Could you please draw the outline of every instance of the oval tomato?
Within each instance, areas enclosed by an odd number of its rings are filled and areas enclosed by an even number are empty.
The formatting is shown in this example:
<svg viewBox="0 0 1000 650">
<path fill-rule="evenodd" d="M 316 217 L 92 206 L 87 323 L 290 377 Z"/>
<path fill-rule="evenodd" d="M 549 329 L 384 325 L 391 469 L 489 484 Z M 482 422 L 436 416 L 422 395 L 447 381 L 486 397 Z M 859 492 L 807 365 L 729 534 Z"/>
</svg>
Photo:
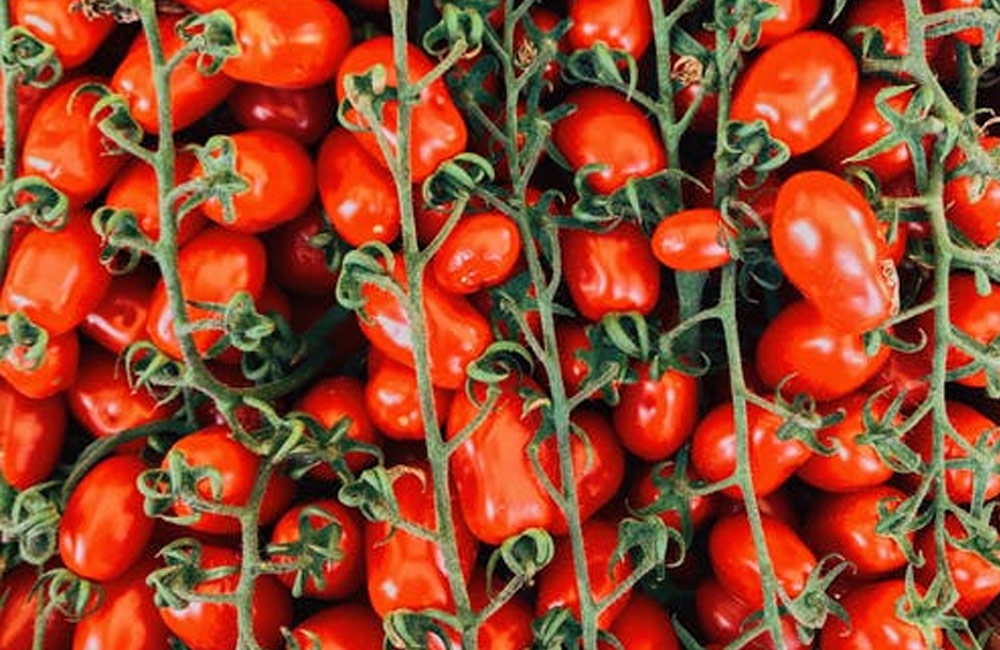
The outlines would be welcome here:
<svg viewBox="0 0 1000 650">
<path fill-rule="evenodd" d="M 729 250 L 725 243 L 725 233 L 731 230 L 725 224 L 720 213 L 714 209 L 692 209 L 679 212 L 662 220 L 654 231 L 652 243 L 654 254 L 661 263 L 671 269 L 683 271 L 703 271 L 715 269 L 731 261 Z"/>
<path fill-rule="evenodd" d="M 83 617 L 76 626 L 73 638 L 73 650 L 93 650 L 97 648 L 114 648 L 118 650 L 166 650 L 170 647 L 167 629 L 154 603 L 154 590 L 146 582 L 146 576 L 158 567 L 155 562 L 147 561 L 139 564 L 125 574 L 111 582 L 103 585 L 103 598 L 96 610 Z"/>
<path fill-rule="evenodd" d="M 624 447 L 635 455 L 645 460 L 662 460 L 674 454 L 692 434 L 698 416 L 698 382 L 694 377 L 671 369 L 664 371 L 658 379 L 651 378 L 649 364 L 644 363 L 637 366 L 638 380 L 634 383 L 625 384 L 620 390 L 620 401 L 613 411 L 613 419 L 615 430 Z"/>
<path fill-rule="evenodd" d="M 39 593 L 46 594 L 47 590 L 32 591 L 38 576 L 37 569 L 28 565 L 20 565 L 4 573 L 3 577 L 0 581 L 0 650 L 23 650 L 32 647 L 38 598 Z M 66 650 L 69 646 L 73 625 L 56 610 L 48 619 L 46 623 L 43 650 Z"/>
<path fill-rule="evenodd" d="M 699 584 L 695 594 L 695 601 L 697 616 L 702 629 L 708 638 L 721 644 L 727 644 L 737 639 L 745 630 L 760 624 L 750 618 L 755 612 L 753 608 L 729 591 L 713 577 Z M 810 647 L 799 640 L 794 620 L 789 615 L 781 618 L 784 646 L 786 650 L 803 650 Z M 773 650 L 775 646 L 769 633 L 763 632 L 744 647 L 748 650 Z M 722 645 L 707 647 L 722 650 Z"/>
<path fill-rule="evenodd" d="M 352 440 L 377 446 L 380 438 L 365 408 L 364 387 L 361 381 L 351 377 L 342 376 L 327 378 L 315 383 L 301 399 L 296 409 L 312 416 L 325 428 L 335 427 L 345 417 L 352 422 L 345 435 Z M 355 452 L 347 455 L 346 461 L 349 467 L 356 472 L 373 463 L 375 459 L 372 455 Z M 332 481 L 337 477 L 329 468 L 325 467 L 316 472 L 317 476 Z"/>
<path fill-rule="evenodd" d="M 272 230 L 267 239 L 268 253 L 268 266 L 272 277 L 282 288 L 300 295 L 320 296 L 332 293 L 336 286 L 337 274 L 329 268 L 324 250 L 312 244 L 312 239 L 325 231 L 323 217 L 319 210 L 311 208 L 303 215 Z"/>
<path fill-rule="evenodd" d="M 533 639 L 532 627 L 533 615 L 531 607 L 520 597 L 514 596 L 482 623 L 478 631 L 478 649 L 483 650 L 523 650 L 531 646 Z M 468 586 L 471 604 L 474 610 L 481 612 L 491 603 L 487 593 L 485 576 L 477 572 L 473 577 Z M 437 635 L 429 633 L 427 637 L 427 650 L 463 650 L 461 637 L 454 629 L 445 626 L 444 630 L 450 641 L 446 649 Z M 494 581 L 494 594 L 502 587 Z"/>
<path fill-rule="evenodd" d="M 120 354 L 129 346 L 145 336 L 150 299 L 155 283 L 151 275 L 142 269 L 137 269 L 130 274 L 114 276 L 102 300 L 84 319 L 79 328 L 82 333 L 115 354 Z"/>
<path fill-rule="evenodd" d="M 420 408 L 417 379 L 413 369 L 386 357 L 373 346 L 368 353 L 368 379 L 365 389 L 365 404 L 367 412 L 375 426 L 389 437 L 398 440 L 423 440 L 425 435 L 424 424 Z M 433 392 L 436 418 L 440 426 L 448 415 L 452 395 L 449 391 L 434 387 Z"/>
<path fill-rule="evenodd" d="M 946 542 L 946 550 L 945 557 L 950 575 L 960 598 L 954 607 L 960 615 L 967 618 L 975 617 L 984 611 L 1000 593 L 1000 568 L 981 554 Z M 920 531 L 917 540 L 915 550 L 923 555 L 924 564 L 916 568 L 916 579 L 927 588 L 933 582 L 937 569 L 937 549 L 934 526 L 930 525 Z M 950 515 L 944 520 L 948 535 L 958 540 L 965 540 L 968 534 L 957 519 Z"/>
<path fill-rule="evenodd" d="M 53 46 L 60 61 L 65 68 L 74 68 L 83 64 L 96 52 L 107 37 L 113 30 L 116 24 L 112 17 L 107 15 L 93 17 L 85 14 L 83 10 L 60 0 L 14 0 L 11 4 L 13 23 L 24 27 L 44 42 Z"/>
<path fill-rule="evenodd" d="M 24 396 L 35 399 L 44 399 L 65 390 L 75 382 L 80 352 L 78 337 L 74 330 L 60 336 L 50 338 L 43 357 L 36 365 L 25 358 L 23 349 L 18 348 L 0 362 L 0 376 Z"/>
<path fill-rule="evenodd" d="M 229 97 L 228 104 L 237 122 L 246 129 L 264 129 L 278 132 L 293 138 L 305 145 L 312 145 L 329 132 L 335 115 L 334 92 L 328 85 L 323 85 L 300 89 L 278 88 L 253 84 L 240 84 Z"/>
<path fill-rule="evenodd" d="M 863 2 L 851 4 L 846 16 L 846 25 L 849 29 L 872 28 L 880 34 L 885 53 L 893 57 L 906 57 L 909 47 L 904 0 L 867 0 Z M 942 39 L 927 39 L 926 44 L 928 61 L 933 59 Z M 925 13 L 933 13 L 938 3 L 934 0 L 923 0 L 921 4 Z M 860 37 L 855 39 L 860 43 Z"/>
<path fill-rule="evenodd" d="M 778 6 L 776 15 L 762 22 L 758 46 L 764 47 L 774 44 L 787 37 L 809 27 L 817 18 L 822 7 L 822 0 L 767 0 L 768 4 Z"/>
<path fill-rule="evenodd" d="M 291 637 L 303 648 L 315 647 L 319 650 L 383 650 L 384 636 L 381 621 L 367 605 L 351 603 L 327 608 L 320 611 L 303 622 L 291 632 Z M 310 646 L 315 642 L 319 646 Z"/>
<path fill-rule="evenodd" d="M 602 42 L 611 49 L 623 51 L 638 59 L 642 57 L 653 37 L 652 18 L 648 2 L 641 0 L 571 0 L 568 4 L 568 16 L 572 22 L 572 26 L 566 37 L 572 50 L 588 49 L 598 42 Z"/>
<path fill-rule="evenodd" d="M 669 480 L 677 468 L 672 460 L 641 470 L 639 479 L 633 486 L 629 499 L 629 505 L 638 510 L 645 509 L 658 501 L 661 497 L 661 490 L 657 484 L 657 480 Z M 698 529 L 714 516 L 718 503 L 718 497 L 714 494 L 684 495 L 684 502 L 688 509 L 692 527 Z M 682 530 L 681 514 L 675 506 L 656 513 L 668 526 L 678 531 Z M 694 478 L 689 467 L 688 478 Z"/>
<path fill-rule="evenodd" d="M 532 37 L 524 26 L 524 19 L 515 26 L 514 33 L 514 46 L 515 57 L 519 65 L 529 65 L 535 60 L 541 47 Z M 548 34 L 556 28 L 562 19 L 559 15 L 539 5 L 535 5 L 529 10 L 528 15 L 535 26 L 541 34 Z M 559 83 L 561 67 L 557 60 L 552 60 L 546 66 L 542 74 L 546 84 L 546 89 L 551 90 Z M 557 44 L 558 52 L 565 53 L 567 48 L 565 39 Z M 495 75 L 490 83 L 496 85 Z M 486 79 L 484 79 L 484 89 L 486 89 Z"/>
<path fill-rule="evenodd" d="M 926 641 L 920 629 L 900 619 L 897 613 L 898 604 L 905 599 L 905 585 L 903 580 L 890 580 L 868 584 L 854 589 L 841 599 L 841 604 L 850 618 L 850 624 L 846 623 L 838 617 L 829 617 L 820 637 L 820 650 L 860 650 L 871 648 L 882 650 L 928 650 L 932 647 Z M 940 647 L 942 636 L 941 630 L 935 630 L 935 647 Z"/>
<path fill-rule="evenodd" d="M 431 261 L 431 269 L 439 285 L 446 291 L 464 295 L 471 294 L 486 288 L 502 284 L 513 272 L 521 254 L 521 239 L 517 224 L 510 218 L 498 212 L 487 212 L 462 217 Z"/>
<path fill-rule="evenodd" d="M 984 247 L 988 246 L 1000 236 L 1000 183 L 990 179 L 978 179 L 983 184 L 977 188 L 977 181 L 970 176 L 959 176 L 947 181 L 944 192 L 947 219 L 963 234 L 976 245 Z M 1000 151 L 1000 137 L 982 136 L 979 141 L 984 150 L 989 152 Z M 948 170 L 953 171 L 966 162 L 966 157 L 960 149 L 955 149 L 948 159 Z"/>
<path fill-rule="evenodd" d="M 622 650 L 681 650 L 681 646 L 668 615 L 653 598 L 640 592 L 633 595 L 619 617 L 609 630 L 621 645 Z M 600 650 L 610 650 L 615 647 L 606 642 L 600 642 L 598 646 Z"/>
<path fill-rule="evenodd" d="M 63 400 L 57 396 L 36 400 L 24 396 L 4 381 L 0 380 L 0 474 L 10 486 L 22 491 L 48 478 L 57 465 L 61 451 L 66 429 L 66 410 Z"/>
</svg>

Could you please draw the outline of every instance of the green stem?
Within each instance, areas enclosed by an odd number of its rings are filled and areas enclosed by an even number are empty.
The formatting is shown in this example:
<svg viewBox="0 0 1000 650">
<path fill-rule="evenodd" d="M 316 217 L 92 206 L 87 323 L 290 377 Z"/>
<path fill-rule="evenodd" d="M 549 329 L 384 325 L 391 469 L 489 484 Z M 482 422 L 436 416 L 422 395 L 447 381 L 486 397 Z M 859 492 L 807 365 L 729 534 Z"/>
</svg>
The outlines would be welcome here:
<svg viewBox="0 0 1000 650">
<path fill-rule="evenodd" d="M 266 460 L 262 459 L 260 469 L 250 497 L 243 508 L 240 518 L 241 530 L 241 550 L 242 556 L 240 577 L 235 593 L 238 618 L 238 650 L 260 650 L 253 628 L 253 595 L 257 579 L 260 574 L 261 559 L 259 545 L 259 509 L 267 487 L 274 471 L 274 466 Z"/>
<path fill-rule="evenodd" d="M 11 70 L 5 70 L 3 77 L 3 117 L 4 121 L 3 164 L 3 184 L 8 185 L 14 181 L 17 173 L 17 147 L 18 117 L 17 90 L 18 80 Z M 12 235 L 16 220 L 8 217 L 0 220 L 0 282 L 5 275 L 10 253 Z M 9 0 L 0 0 L 0 34 L 5 34 L 11 25 Z"/>
</svg>

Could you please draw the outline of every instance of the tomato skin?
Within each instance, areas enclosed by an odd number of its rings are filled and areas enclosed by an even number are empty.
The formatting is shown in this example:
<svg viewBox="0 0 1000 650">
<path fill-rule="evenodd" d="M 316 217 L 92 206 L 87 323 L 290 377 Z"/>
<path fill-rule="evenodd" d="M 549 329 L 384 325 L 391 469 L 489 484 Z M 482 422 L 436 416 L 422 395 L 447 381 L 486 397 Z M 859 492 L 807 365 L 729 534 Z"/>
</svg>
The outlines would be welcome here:
<svg viewBox="0 0 1000 650">
<path fill-rule="evenodd" d="M 647 176 L 667 168 L 666 152 L 659 136 L 642 111 L 616 91 L 600 88 L 587 88 L 572 93 L 565 101 L 576 106 L 576 111 L 553 124 L 552 141 L 575 170 L 596 163 L 604 164 L 607 168 L 588 174 L 588 182 L 596 192 L 610 194 L 634 178 Z M 614 139 L 607 137 L 609 133 L 615 133 Z"/>
<path fill-rule="evenodd" d="M 793 157 L 813 150 L 830 137 L 845 120 L 853 103 L 858 83 L 858 70 L 852 54 L 842 42 L 830 34 L 816 31 L 804 31 L 783 40 L 763 53 L 745 71 L 734 94 L 730 115 L 733 120 L 744 122 L 763 120 L 769 128 L 771 136 L 787 145 Z"/>
<path fill-rule="evenodd" d="M 691 435 L 695 427 L 698 411 L 698 383 L 695 378 L 672 369 L 665 371 L 657 380 L 651 379 L 649 364 L 644 363 L 637 366 L 638 382 L 624 385 L 620 390 L 620 401 L 613 411 L 614 427 L 623 446 L 633 454 L 647 461 L 662 460 L 674 454 Z"/>
<path fill-rule="evenodd" d="M 74 330 L 60 336 L 49 339 L 45 354 L 38 367 L 33 369 L 20 350 L 16 351 L 13 359 L 7 358 L 0 361 L 0 376 L 24 396 L 35 399 L 45 399 L 69 388 L 76 380 L 80 350 L 78 338 Z"/>
<path fill-rule="evenodd" d="M 232 4 L 234 0 L 179 0 L 181 4 L 186 6 L 195 12 L 202 13 L 206 13 L 213 10 L 223 8 L 230 4 Z"/>
<path fill-rule="evenodd" d="M 994 180 L 986 180 L 982 195 L 976 202 L 969 197 L 974 187 L 974 181 L 970 176 L 953 178 L 945 183 L 945 199 L 947 219 L 977 246 L 987 247 L 1000 236 L 1000 217 L 997 212 L 1000 208 L 1000 183 Z M 956 149 L 949 157 L 947 166 L 949 171 L 953 171 L 967 160 L 962 150 Z M 978 141 L 985 151 L 994 152 L 1000 147 L 1000 138 L 989 136 L 983 136 Z"/>
<path fill-rule="evenodd" d="M 335 112 L 333 89 L 326 85 L 298 89 L 278 88 L 254 84 L 239 84 L 229 97 L 228 104 L 237 122 L 246 129 L 264 129 L 278 132 L 293 138 L 304 145 L 311 145 L 319 141 L 330 130 Z"/>
<path fill-rule="evenodd" d="M 59 551 L 63 563 L 76 574 L 95 581 L 106 581 L 120 576 L 137 562 L 145 550 L 152 536 L 154 521 L 145 514 L 143 507 L 144 498 L 136 486 L 138 476 L 149 468 L 136 456 L 114 456 L 99 463 L 77 485 L 67 503 L 59 527 Z"/>
<path fill-rule="evenodd" d="M 348 603 L 327 608 L 316 613 L 296 627 L 291 634 L 301 648 L 310 648 L 310 634 L 315 635 L 318 640 L 318 650 L 382 650 L 384 635 L 381 621 L 368 606 L 355 603 Z"/>
<path fill-rule="evenodd" d="M 327 266 L 325 252 L 310 243 L 312 238 L 325 231 L 322 213 L 318 209 L 310 208 L 305 214 L 276 228 L 270 232 L 266 240 L 268 251 L 268 265 L 271 277 L 281 288 L 299 295 L 314 296 L 322 296 L 332 293 L 335 289 L 338 275 Z"/>
<path fill-rule="evenodd" d="M 628 604 L 608 631 L 618 640 L 624 650 L 682 650 L 668 615 L 653 598 L 638 591 L 630 599 Z M 609 643 L 601 641 L 598 645 L 599 650 L 612 650 L 613 646 Z"/>
<path fill-rule="evenodd" d="M 388 437 L 399 440 L 424 440 L 425 433 L 420 408 L 416 375 L 413 369 L 386 357 L 375 348 L 370 348 L 368 358 L 368 380 L 365 387 L 365 406 L 374 425 Z M 443 423 L 448 414 L 453 394 L 435 386 L 433 390 L 436 417 L 439 425 Z"/>
<path fill-rule="evenodd" d="M 417 538 L 401 530 L 391 531 L 389 523 L 365 521 L 365 559 L 368 594 L 373 608 L 382 618 L 392 610 L 436 608 L 448 611 L 454 606 L 443 553 L 437 545 L 429 541 Z M 393 483 L 393 491 L 398 502 L 400 516 L 405 521 L 433 529 L 437 525 L 437 521 L 430 470 L 426 463 L 419 463 L 407 468 L 400 466 L 390 469 L 403 470 Z M 478 545 L 466 526 L 454 502 L 452 512 L 459 557 L 464 577 L 468 580 L 475 563 Z"/>
<path fill-rule="evenodd" d="M 653 478 L 657 472 L 661 478 L 669 478 L 676 470 L 674 461 L 667 462 L 650 467 L 643 468 L 629 495 L 629 505 L 637 510 L 647 507 L 656 501 L 661 496 Z M 686 500 L 690 511 L 691 524 L 693 529 L 697 530 L 711 519 L 718 508 L 718 496 L 713 494 L 691 496 Z M 657 514 L 667 526 L 676 530 L 681 530 L 682 526 L 680 512 L 674 508 Z M 692 472 L 688 468 L 688 477 L 693 479 Z"/>
<path fill-rule="evenodd" d="M 129 158 L 127 154 L 120 153 L 107 155 L 104 137 L 90 118 L 90 113 L 98 100 L 94 94 L 84 94 L 76 97 L 70 105 L 70 98 L 79 87 L 87 83 L 105 83 L 104 78 L 84 77 L 64 82 L 53 89 L 39 105 L 28 131 L 21 153 L 22 175 L 38 175 L 67 195 L 72 206 L 81 206 L 97 196 L 112 180 Z"/>
<path fill-rule="evenodd" d="M 816 307 L 805 301 L 799 301 L 784 309 L 766 328 L 758 343 L 756 354 L 756 368 L 758 376 L 766 388 L 774 390 L 787 376 L 794 375 L 783 385 L 783 392 L 789 396 L 806 392 L 820 402 L 845 397 L 862 386 L 876 374 L 888 358 L 891 349 L 881 345 L 873 357 L 866 353 L 863 338 L 859 335 L 841 333 L 825 322 Z"/>
<path fill-rule="evenodd" d="M 822 7 L 822 0 L 768 0 L 769 3 L 778 7 L 777 15 L 762 22 L 760 37 L 758 43 L 758 47 L 767 47 L 802 30 L 807 28 L 816 20 Z"/>
<path fill-rule="evenodd" d="M 530 647 L 533 640 L 532 626 L 533 618 L 532 607 L 522 598 L 515 596 L 508 601 L 480 625 L 478 636 L 478 647 L 482 650 L 523 650 Z M 486 581 L 484 575 L 476 572 L 468 586 L 472 608 L 481 612 L 490 602 L 486 589 Z M 448 634 L 450 642 L 446 649 L 437 635 L 427 634 L 427 650 L 462 650 L 462 641 L 460 635 L 453 629 L 445 626 L 444 631 Z M 503 587 L 494 581 L 493 588 L 494 594 Z"/>
<path fill-rule="evenodd" d="M 338 127 L 331 131 L 324 141 L 317 160 L 318 189 L 327 217 L 339 236 L 351 246 L 357 247 L 370 241 L 393 242 L 399 234 L 401 225 L 398 200 L 395 185 L 389 172 L 373 157 L 350 131 Z"/>
<path fill-rule="evenodd" d="M 992 563 L 973 551 L 957 547 L 946 541 L 946 558 L 950 574 L 959 596 L 955 608 L 960 615 L 967 618 L 972 618 L 983 612 L 1000 593 L 1000 570 Z M 934 526 L 928 526 L 918 533 L 915 550 L 923 555 L 925 562 L 922 566 L 916 568 L 915 574 L 918 582 L 927 588 L 933 581 L 937 565 L 937 551 Z M 949 515 L 944 522 L 949 535 L 959 540 L 967 539 L 967 533 L 959 522 L 953 515 Z"/>
<path fill-rule="evenodd" d="M 142 269 L 138 269 L 129 274 L 114 276 L 100 303 L 86 316 L 78 329 L 90 339 L 116 354 L 120 354 L 129 346 L 145 336 L 149 303 L 155 283 L 151 275 Z"/>
<path fill-rule="evenodd" d="M 212 425 L 181 438 L 170 448 L 160 467 L 168 469 L 171 455 L 178 454 L 192 468 L 204 467 L 214 469 L 221 477 L 220 503 L 240 507 L 245 505 L 250 496 L 258 471 L 260 459 L 232 437 L 228 429 L 219 425 Z M 260 523 L 262 527 L 274 522 L 287 508 L 294 495 L 295 485 L 293 481 L 279 472 L 275 472 L 268 482 L 260 509 Z M 219 534 L 234 534 L 240 531 L 239 521 L 219 514 L 201 513 L 200 519 L 185 526 L 191 530 Z M 202 499 L 212 501 L 211 482 L 206 478 L 198 482 L 197 489 Z M 186 516 L 192 513 L 191 507 L 179 500 L 172 509 L 179 516 Z"/>
<path fill-rule="evenodd" d="M 350 418 L 351 425 L 347 433 L 347 438 L 374 445 L 379 443 L 380 437 L 365 409 L 364 386 L 360 380 L 345 376 L 327 378 L 313 384 L 297 405 L 297 409 L 312 416 L 323 426 L 327 428 L 334 426 L 343 418 Z M 346 459 L 349 467 L 356 472 L 373 463 L 375 459 L 370 455 L 356 452 L 348 454 Z M 324 467 L 314 474 L 329 481 L 337 478 L 329 468 Z"/>
<path fill-rule="evenodd" d="M 571 0 L 568 4 L 568 17 L 574 22 L 566 37 L 572 50 L 588 49 L 597 42 L 602 42 L 611 49 L 625 51 L 636 59 L 640 59 L 652 40 L 652 19 L 648 3 L 638 0 Z"/>
<path fill-rule="evenodd" d="M 877 647 L 881 650 L 926 650 L 930 648 L 918 628 L 899 619 L 896 612 L 897 603 L 905 597 L 905 586 L 903 580 L 889 580 L 868 584 L 854 589 L 841 599 L 841 604 L 850 617 L 851 624 L 847 625 L 839 617 L 830 617 L 821 632 L 819 650 L 863 650 Z M 942 636 L 941 630 L 935 630 L 935 647 L 940 647 Z"/>
<path fill-rule="evenodd" d="M 100 648 L 114 648 L 118 650 L 167 650 L 169 646 L 168 631 L 154 603 L 154 590 L 146 584 L 146 576 L 158 567 L 154 561 L 146 561 L 138 564 L 127 573 L 103 586 L 105 590 L 104 598 L 97 610 L 84 617 L 76 626 L 73 638 L 73 650 L 92 650 Z"/>
<path fill-rule="evenodd" d="M 16 139 L 19 146 L 23 143 L 28 131 L 31 122 L 41 102 L 48 95 L 48 89 L 42 89 L 29 85 L 18 84 L 16 97 L 17 113 L 17 127 Z M 3 137 L 4 131 L 3 119 L 0 117 L 0 137 Z M 3 99 L 0 97 L 0 111 L 3 106 Z M 3 79 L 3 73 L 0 71 L 0 84 Z"/>
<path fill-rule="evenodd" d="M 721 650 L 723 645 L 733 641 L 755 623 L 746 621 L 756 610 L 729 591 L 716 578 L 709 578 L 700 584 L 695 593 L 696 610 L 699 623 L 707 638 L 720 644 L 716 646 L 706 646 L 709 648 L 716 647 Z M 786 650 L 803 650 L 811 646 L 804 645 L 798 638 L 795 622 L 789 615 L 781 618 L 783 632 L 782 636 Z M 774 644 L 769 633 L 763 632 L 745 647 L 749 650 L 773 650 Z"/>
<path fill-rule="evenodd" d="M 91 19 L 85 16 L 81 10 L 74 11 L 69 8 L 69 3 L 64 3 L 58 0 L 14 0 L 11 4 L 13 23 L 25 27 L 41 40 L 53 46 L 60 61 L 65 68 L 74 68 L 83 64 L 94 54 L 117 24 L 110 16 L 102 16 Z"/>
<path fill-rule="evenodd" d="M 577 393 L 590 372 L 588 363 L 577 355 L 590 351 L 591 347 L 585 324 L 577 321 L 562 321 L 558 326 L 556 330 L 560 367 L 568 396 Z M 599 394 L 595 393 L 590 399 L 599 398 Z"/>
<path fill-rule="evenodd" d="M 899 282 L 895 267 L 882 239 L 878 220 L 862 195 L 846 181 L 826 172 L 801 172 L 786 180 L 779 191 L 771 228 L 772 243 L 777 261 L 788 278 L 817 309 L 829 325 L 844 333 L 860 333 L 873 329 L 898 312 L 899 304 Z"/>
<path fill-rule="evenodd" d="M 22 491 L 48 478 L 57 466 L 66 430 L 66 410 L 63 400 L 57 396 L 38 400 L 27 398 L 5 382 L 0 380 L 0 474 L 9 485 Z"/>
<path fill-rule="evenodd" d="M 453 102 L 443 79 L 438 79 L 427 87 L 411 111 L 412 118 L 410 167 L 414 184 L 429 177 L 440 164 L 465 150 L 467 141 L 467 128 L 461 114 Z M 346 97 L 345 80 L 347 76 L 363 74 L 379 63 L 387 69 L 385 82 L 390 88 L 396 84 L 392 39 L 386 36 L 370 39 L 354 47 L 346 56 L 337 73 L 337 99 L 342 102 Z M 417 46 L 407 44 L 407 68 L 409 82 L 414 83 L 434 69 L 434 64 Z M 390 100 L 383 108 L 381 119 L 383 132 L 390 143 L 395 147 L 398 116 L 398 103 Z M 373 132 L 353 134 L 372 157 L 381 163 L 385 163 Z M 359 126 L 366 123 L 354 109 L 347 112 L 348 119 Z"/>
<path fill-rule="evenodd" d="M 691 209 L 674 214 L 661 221 L 654 232 L 652 243 L 654 254 L 663 265 L 675 270 L 688 271 L 706 271 L 720 267 L 731 261 L 729 251 L 723 240 L 723 232 L 730 230 L 725 225 L 719 212 L 713 209 Z"/>
<path fill-rule="evenodd" d="M 661 281 L 660 268 L 651 250 L 649 241 L 636 224 L 625 222 L 608 232 L 600 233 L 582 230 L 566 229 L 561 232 L 563 263 L 565 279 L 577 310 L 590 321 L 598 321 L 609 313 L 635 311 L 645 315 L 651 312 L 659 300 Z"/>
<path fill-rule="evenodd" d="M 909 50 L 904 0 L 869 0 L 865 2 L 852 4 L 846 16 L 846 25 L 849 29 L 859 27 L 871 27 L 877 30 L 881 35 L 885 52 L 894 57 L 905 57 Z M 929 39 L 926 44 L 928 61 L 933 59 L 943 39 Z M 935 0 L 923 0 L 921 4 L 925 13 L 932 13 L 937 9 Z"/>
<path fill-rule="evenodd" d="M 518 227 L 512 219 L 497 211 L 465 216 L 460 220 L 431 261 L 431 269 L 439 285 L 448 292 L 466 295 L 503 283 L 513 272 L 521 254 L 521 239 Z"/>
<path fill-rule="evenodd" d="M 231 604 L 192 601 L 182 609 L 160 608 L 160 615 L 172 634 L 192 650 L 230 650 L 238 646 L 237 609 Z M 277 648 L 282 641 L 281 627 L 290 627 L 292 622 L 292 604 L 288 592 L 274 576 L 263 575 L 257 578 L 252 600 L 252 613 L 254 635 L 262 647 Z M 196 594 L 230 594 L 236 591 L 239 580 L 240 552 L 227 548 L 203 545 L 201 549 L 201 567 L 205 570 L 224 567 L 235 567 L 236 571 L 225 576 L 198 584 L 194 590 Z"/>
<path fill-rule="evenodd" d="M 32 588 L 38 576 L 36 568 L 26 565 L 20 565 L 5 573 L 0 583 L 0 650 L 21 650 L 32 647 L 35 618 L 38 604 L 38 593 L 32 593 Z M 47 620 L 43 650 L 68 650 L 73 628 L 72 624 L 56 611 Z"/>
</svg>

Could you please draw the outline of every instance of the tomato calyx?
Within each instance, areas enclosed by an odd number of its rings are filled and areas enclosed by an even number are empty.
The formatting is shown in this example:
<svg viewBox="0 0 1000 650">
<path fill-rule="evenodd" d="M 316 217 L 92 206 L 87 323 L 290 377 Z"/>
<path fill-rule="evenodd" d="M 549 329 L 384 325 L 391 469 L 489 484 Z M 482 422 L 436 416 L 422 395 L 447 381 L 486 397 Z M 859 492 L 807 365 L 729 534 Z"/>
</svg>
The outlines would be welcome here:
<svg viewBox="0 0 1000 650">
<path fill-rule="evenodd" d="M 298 537 L 290 542 L 269 544 L 266 549 L 271 556 L 281 556 L 281 568 L 295 573 L 292 591 L 293 597 L 301 597 L 307 584 L 312 580 L 321 590 L 325 585 L 325 569 L 328 564 L 340 561 L 345 556 L 340 547 L 343 532 L 343 528 L 335 515 L 322 507 L 314 506 L 305 506 L 298 515 Z"/>
</svg>

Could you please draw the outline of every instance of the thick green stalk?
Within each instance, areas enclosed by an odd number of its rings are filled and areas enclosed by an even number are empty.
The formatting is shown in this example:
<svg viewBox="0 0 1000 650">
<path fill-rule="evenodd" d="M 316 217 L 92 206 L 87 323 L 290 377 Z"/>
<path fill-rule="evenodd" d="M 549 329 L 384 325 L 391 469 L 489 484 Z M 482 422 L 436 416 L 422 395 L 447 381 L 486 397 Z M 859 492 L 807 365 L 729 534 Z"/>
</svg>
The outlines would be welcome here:
<svg viewBox="0 0 1000 650">
<path fill-rule="evenodd" d="M 3 117 L 4 121 L 3 164 L 3 177 L 2 181 L 5 185 L 13 182 L 17 173 L 17 142 L 18 122 L 17 89 L 18 81 L 17 76 L 6 70 L 3 76 Z M 8 263 L 15 220 L 8 216 L 0 219 L 0 282 L 5 275 Z M 11 27 L 10 8 L 9 0 L 0 0 L 0 35 L 4 34 Z"/>
</svg>

